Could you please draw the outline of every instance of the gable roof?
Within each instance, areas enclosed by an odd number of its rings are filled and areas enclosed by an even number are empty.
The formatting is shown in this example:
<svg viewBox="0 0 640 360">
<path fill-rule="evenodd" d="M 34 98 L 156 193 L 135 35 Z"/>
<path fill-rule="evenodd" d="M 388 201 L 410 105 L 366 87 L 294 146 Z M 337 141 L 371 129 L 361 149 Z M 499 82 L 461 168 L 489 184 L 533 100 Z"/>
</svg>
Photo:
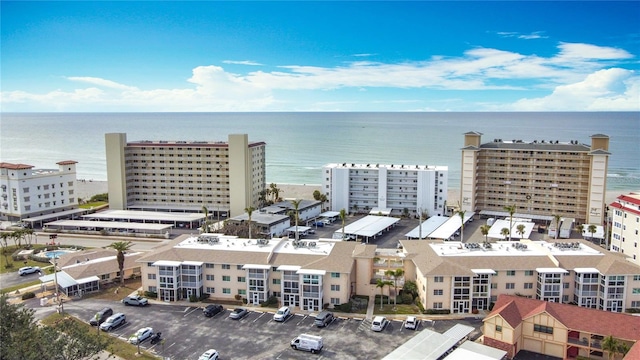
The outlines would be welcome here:
<svg viewBox="0 0 640 360">
<path fill-rule="evenodd" d="M 619 339 L 631 341 L 640 341 L 640 318 L 632 315 L 587 308 L 566 304 L 550 302 L 509 295 L 500 295 L 492 311 L 484 320 L 499 315 L 513 327 L 517 327 L 524 320 L 538 314 L 545 312 L 552 316 L 570 330 L 576 330 L 604 336 L 612 336 Z"/>
</svg>

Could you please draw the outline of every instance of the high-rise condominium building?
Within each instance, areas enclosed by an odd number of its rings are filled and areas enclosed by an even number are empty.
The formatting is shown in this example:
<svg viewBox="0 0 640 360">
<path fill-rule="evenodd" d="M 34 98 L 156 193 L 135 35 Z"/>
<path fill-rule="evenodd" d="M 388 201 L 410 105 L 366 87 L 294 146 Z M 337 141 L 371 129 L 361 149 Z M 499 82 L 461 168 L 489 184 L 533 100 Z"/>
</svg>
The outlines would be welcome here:
<svg viewBox="0 0 640 360">
<path fill-rule="evenodd" d="M 484 211 L 493 215 L 505 212 L 505 206 L 515 206 L 517 215 L 537 220 L 547 220 L 553 215 L 576 219 L 577 223 L 602 224 L 604 219 L 606 180 L 609 154 L 609 136 L 600 134 L 591 135 L 591 145 L 581 143 L 577 140 L 563 142 L 556 140 L 534 140 L 530 141 L 494 139 L 487 143 L 481 143 L 481 133 L 469 132 L 464 135 L 464 145 L 462 149 L 461 194 L 460 202 L 463 210 L 478 212 Z"/>
<path fill-rule="evenodd" d="M 12 221 L 19 221 L 26 218 L 50 214 L 78 208 L 78 200 L 75 195 L 76 181 L 76 161 L 62 161 L 57 163 L 59 169 L 34 169 L 34 166 L 25 164 L 0 163 L 0 219 Z"/>
<path fill-rule="evenodd" d="M 204 205 L 211 214 L 220 214 L 234 216 L 244 213 L 244 209 L 251 206 L 257 207 L 260 192 L 265 189 L 266 177 L 265 150 L 266 144 L 262 142 L 248 142 L 248 134 L 230 134 L 227 142 L 193 141 L 143 141 L 127 142 L 125 133 L 110 133 L 105 135 L 109 197 L 110 208 L 115 209 L 201 212 Z"/>
<path fill-rule="evenodd" d="M 640 194 L 636 193 L 629 193 L 631 194 L 617 196 L 616 201 L 609 205 L 609 214 L 611 221 L 611 238 L 610 243 L 612 251 L 620 252 L 625 254 L 631 258 L 629 259 L 640 266 Z"/>
<path fill-rule="evenodd" d="M 322 188 L 330 202 L 330 209 L 337 211 L 344 209 L 350 212 L 364 212 L 377 211 L 396 215 L 407 214 L 413 216 L 420 213 L 430 216 L 444 214 L 446 205 L 448 181 L 448 166 L 361 164 L 341 163 L 324 165 L 323 170 Z"/>
</svg>

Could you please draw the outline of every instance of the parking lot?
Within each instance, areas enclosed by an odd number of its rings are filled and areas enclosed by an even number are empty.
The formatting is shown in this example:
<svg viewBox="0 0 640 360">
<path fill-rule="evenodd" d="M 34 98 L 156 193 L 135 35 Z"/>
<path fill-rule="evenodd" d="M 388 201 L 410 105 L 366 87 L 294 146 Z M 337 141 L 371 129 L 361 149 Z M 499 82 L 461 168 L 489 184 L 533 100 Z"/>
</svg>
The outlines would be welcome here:
<svg viewBox="0 0 640 360">
<path fill-rule="evenodd" d="M 314 317 L 295 313 L 282 323 L 273 321 L 274 308 L 263 311 L 250 311 L 243 319 L 235 320 L 229 318 L 230 308 L 210 318 L 204 316 L 201 307 L 189 306 L 152 304 L 146 307 L 132 307 L 116 302 L 86 299 L 65 304 L 65 312 L 87 321 L 102 307 L 109 306 L 116 312 L 125 313 L 127 320 L 126 324 L 111 331 L 110 335 L 125 341 L 141 327 L 152 327 L 155 332 L 162 331 L 163 344 L 151 345 L 147 340 L 140 346 L 159 355 L 174 359 L 194 359 L 211 347 L 219 351 L 222 359 L 306 359 L 310 357 L 316 358 L 347 359 L 380 359 L 415 335 L 415 331 L 405 329 L 402 321 L 393 321 L 381 332 L 370 331 L 370 322 L 359 319 L 337 318 L 325 328 L 317 328 L 313 325 Z M 303 333 L 322 336 L 324 341 L 324 350 L 316 355 L 291 349 L 289 343 L 295 337 Z M 423 330 L 425 324 L 434 330 L 433 326 L 423 323 L 417 331 Z M 449 325 L 438 324 L 441 328 L 452 326 L 453 322 Z"/>
</svg>

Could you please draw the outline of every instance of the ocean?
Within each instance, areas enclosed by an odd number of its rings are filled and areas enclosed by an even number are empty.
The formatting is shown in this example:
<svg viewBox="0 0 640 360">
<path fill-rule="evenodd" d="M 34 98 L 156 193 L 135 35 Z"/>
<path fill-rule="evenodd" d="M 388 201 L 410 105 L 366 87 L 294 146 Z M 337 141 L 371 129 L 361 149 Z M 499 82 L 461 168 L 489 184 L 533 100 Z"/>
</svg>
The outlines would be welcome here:
<svg viewBox="0 0 640 360">
<path fill-rule="evenodd" d="M 56 161 L 77 160 L 78 179 L 95 180 L 107 180 L 104 135 L 111 132 L 126 132 L 128 141 L 146 140 L 226 141 L 229 133 L 248 133 L 250 141 L 266 141 L 267 182 L 279 184 L 321 184 L 321 166 L 330 163 L 366 163 L 449 166 L 449 187 L 459 189 L 461 153 L 464 132 L 475 131 L 482 133 L 482 143 L 498 139 L 579 141 L 590 145 L 592 134 L 607 134 L 610 138 L 610 157 L 607 185 L 608 190 L 640 190 L 640 112 L 559 112 L 491 113 L 487 112 L 459 113 L 295 113 L 0 113 L 0 161 L 27 164 L 46 169 L 57 168 Z"/>
</svg>

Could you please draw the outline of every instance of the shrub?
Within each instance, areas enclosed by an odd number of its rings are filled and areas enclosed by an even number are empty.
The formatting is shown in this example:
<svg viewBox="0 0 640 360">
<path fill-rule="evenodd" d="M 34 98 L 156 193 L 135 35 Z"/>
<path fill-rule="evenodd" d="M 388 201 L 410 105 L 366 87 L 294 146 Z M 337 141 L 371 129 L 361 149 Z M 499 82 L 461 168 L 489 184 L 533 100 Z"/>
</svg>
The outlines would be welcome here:
<svg viewBox="0 0 640 360">
<path fill-rule="evenodd" d="M 415 303 L 418 307 L 421 313 L 424 313 L 425 311 L 424 307 L 421 302 L 419 297 L 416 297 L 415 299 Z"/>
<path fill-rule="evenodd" d="M 339 312 L 343 312 L 347 313 L 351 312 L 352 304 L 353 303 L 349 302 L 347 303 L 336 305 L 334 305 L 334 309 Z"/>
<path fill-rule="evenodd" d="M 277 297 L 273 296 L 270 296 L 267 300 L 267 301 L 260 303 L 261 307 L 276 307 L 278 303 L 278 301 Z"/>
<path fill-rule="evenodd" d="M 240 294 L 236 294 L 234 297 L 236 301 L 237 300 L 238 301 L 242 299 L 240 298 L 242 298 Z"/>
<path fill-rule="evenodd" d="M 31 292 L 24 292 L 26 293 L 22 294 L 22 300 L 25 300 L 33 298 L 36 296 L 35 293 Z"/>
<path fill-rule="evenodd" d="M 450 314 L 450 309 L 426 309 L 425 312 L 426 314 L 439 315 L 443 315 Z"/>
<path fill-rule="evenodd" d="M 384 295 L 380 296 L 381 295 L 376 295 L 375 300 L 375 304 L 380 304 L 380 300 L 381 301 L 385 304 L 389 303 L 388 296 Z"/>
<path fill-rule="evenodd" d="M 400 296 L 401 300 L 401 303 L 406 304 L 412 304 L 414 300 L 412 294 L 408 293 L 404 293 Z"/>
<path fill-rule="evenodd" d="M 147 291 L 145 291 L 144 294 L 145 297 L 150 298 L 157 299 L 158 295 L 157 292 Z"/>
<path fill-rule="evenodd" d="M 628 313 L 640 313 L 640 308 L 627 308 L 626 311 Z"/>
<path fill-rule="evenodd" d="M 198 297 L 195 295 L 190 295 L 189 298 L 189 302 L 196 302 L 198 301 Z"/>
</svg>

